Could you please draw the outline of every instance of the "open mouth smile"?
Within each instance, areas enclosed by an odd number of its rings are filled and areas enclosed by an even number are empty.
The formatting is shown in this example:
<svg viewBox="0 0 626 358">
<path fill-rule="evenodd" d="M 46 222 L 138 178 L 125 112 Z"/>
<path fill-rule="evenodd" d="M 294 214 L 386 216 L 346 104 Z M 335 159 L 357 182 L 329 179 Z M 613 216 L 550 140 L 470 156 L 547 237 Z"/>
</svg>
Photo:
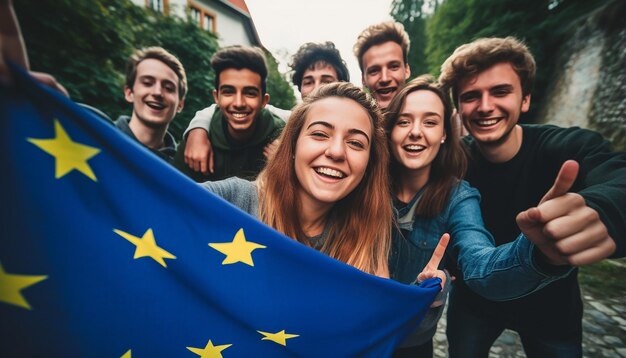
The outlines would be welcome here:
<svg viewBox="0 0 626 358">
<path fill-rule="evenodd" d="M 243 113 L 241 112 L 228 112 L 236 119 L 242 119 L 246 117 L 251 113 L 248 112 Z"/>
<path fill-rule="evenodd" d="M 390 87 L 386 88 L 382 88 L 377 90 L 376 92 L 382 95 L 385 95 L 393 93 L 395 90 L 396 92 L 397 87 Z"/>
<path fill-rule="evenodd" d="M 338 170 L 326 167 L 317 167 L 313 169 L 315 170 L 315 172 L 325 177 L 328 177 L 334 179 L 342 179 L 348 175 L 345 174 Z"/>
<path fill-rule="evenodd" d="M 150 108 L 156 110 L 161 110 L 165 108 L 165 105 L 161 103 L 157 102 L 146 102 L 146 105 Z"/>
<path fill-rule="evenodd" d="M 409 144 L 402 147 L 402 148 L 408 152 L 414 153 L 418 153 L 426 149 L 426 147 L 422 145 L 413 144 Z"/>
<path fill-rule="evenodd" d="M 486 119 L 474 120 L 474 123 L 479 126 L 482 127 L 487 127 L 492 126 L 496 124 L 504 118 L 499 117 L 497 118 L 492 118 Z"/>
</svg>

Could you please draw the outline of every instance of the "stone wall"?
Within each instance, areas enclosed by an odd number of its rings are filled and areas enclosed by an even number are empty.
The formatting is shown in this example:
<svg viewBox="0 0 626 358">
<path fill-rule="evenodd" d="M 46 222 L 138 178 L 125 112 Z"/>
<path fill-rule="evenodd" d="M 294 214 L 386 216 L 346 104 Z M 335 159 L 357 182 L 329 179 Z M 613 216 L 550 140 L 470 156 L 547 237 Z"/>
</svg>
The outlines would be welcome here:
<svg viewBox="0 0 626 358">
<path fill-rule="evenodd" d="M 565 127 L 578 126 L 598 131 L 613 142 L 615 148 L 626 149 L 626 0 L 616 0 L 577 21 L 568 33 L 567 38 L 561 47 L 558 62 L 562 66 L 557 66 L 551 81 L 552 85 L 547 94 L 544 108 L 540 111 L 538 122 L 554 124 Z"/>
</svg>

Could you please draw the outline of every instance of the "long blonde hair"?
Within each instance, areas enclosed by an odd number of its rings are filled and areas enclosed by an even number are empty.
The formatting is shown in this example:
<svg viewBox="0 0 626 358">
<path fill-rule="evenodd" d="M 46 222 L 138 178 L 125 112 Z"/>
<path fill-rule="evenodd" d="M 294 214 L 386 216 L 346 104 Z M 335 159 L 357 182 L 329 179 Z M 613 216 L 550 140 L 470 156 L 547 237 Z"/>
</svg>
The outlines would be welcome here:
<svg viewBox="0 0 626 358">
<path fill-rule="evenodd" d="M 372 138 L 370 156 L 364 177 L 354 190 L 335 204 L 330 215 L 331 219 L 329 233 L 320 251 L 332 257 L 371 274 L 387 272 L 387 260 L 391 237 L 392 214 L 388 173 L 389 156 L 381 113 L 378 107 L 371 97 L 363 91 L 350 83 L 333 83 L 322 87 L 307 97 L 293 111 L 287 124 L 282 133 L 279 146 L 274 157 L 269 160 L 266 167 L 259 175 L 257 181 L 259 196 L 259 217 L 265 223 L 288 236 L 306 245 L 311 246 L 299 222 L 300 202 L 297 192 L 300 185 L 295 173 L 294 157 L 296 148 L 296 143 L 312 104 L 324 98 L 335 97 L 351 99 L 364 108 L 370 117 L 372 125 Z"/>
</svg>

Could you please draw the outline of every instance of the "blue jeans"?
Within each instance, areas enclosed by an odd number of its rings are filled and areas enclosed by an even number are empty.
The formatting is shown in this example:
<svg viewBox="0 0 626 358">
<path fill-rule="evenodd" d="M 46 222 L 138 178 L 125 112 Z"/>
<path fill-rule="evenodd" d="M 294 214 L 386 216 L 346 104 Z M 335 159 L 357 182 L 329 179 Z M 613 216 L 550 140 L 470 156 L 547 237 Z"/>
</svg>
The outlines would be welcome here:
<svg viewBox="0 0 626 358">
<path fill-rule="evenodd" d="M 447 314 L 447 334 L 450 358 L 486 358 L 493 343 L 506 328 L 514 330 L 519 334 L 526 354 L 528 358 L 561 358 L 582 357 L 582 331 L 577 327 L 564 327 L 568 332 L 559 332 L 558 336 L 546 336 L 537 332 L 531 327 L 514 327 L 499 317 L 476 314 L 462 302 L 453 290 L 450 296 Z"/>
</svg>

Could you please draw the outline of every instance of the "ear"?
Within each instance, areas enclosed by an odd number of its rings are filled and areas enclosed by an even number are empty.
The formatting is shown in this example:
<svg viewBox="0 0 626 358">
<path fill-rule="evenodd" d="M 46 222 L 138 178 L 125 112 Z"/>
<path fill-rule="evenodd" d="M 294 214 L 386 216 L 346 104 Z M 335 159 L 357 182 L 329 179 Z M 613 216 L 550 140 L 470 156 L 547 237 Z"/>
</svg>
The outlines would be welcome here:
<svg viewBox="0 0 626 358">
<path fill-rule="evenodd" d="M 184 106 L 184 99 L 181 99 L 178 104 L 177 109 L 177 113 L 179 113 L 183 110 Z"/>
<path fill-rule="evenodd" d="M 409 79 L 411 75 L 410 65 L 408 63 L 406 64 L 405 65 L 405 69 L 406 67 L 405 74 L 405 81 Z"/>
<path fill-rule="evenodd" d="M 132 91 L 132 89 L 125 85 L 124 88 L 124 92 L 125 98 L 127 102 L 132 103 L 134 100 L 134 94 Z"/>
<path fill-rule="evenodd" d="M 365 78 L 365 74 L 362 74 L 361 78 L 362 86 L 364 89 L 367 88 L 368 88 L 366 84 Z"/>
<path fill-rule="evenodd" d="M 217 104 L 218 104 L 218 102 L 219 98 L 218 93 L 216 89 L 215 88 L 212 92 L 213 97 L 214 99 L 214 103 Z"/>
<path fill-rule="evenodd" d="M 263 97 L 262 104 L 261 108 L 265 108 L 265 107 L 269 101 L 270 99 L 270 95 L 267 93 L 265 93 Z"/>
<path fill-rule="evenodd" d="M 525 113 L 529 110 L 531 99 L 531 95 L 529 94 L 522 98 L 521 112 L 524 113 Z"/>
</svg>

